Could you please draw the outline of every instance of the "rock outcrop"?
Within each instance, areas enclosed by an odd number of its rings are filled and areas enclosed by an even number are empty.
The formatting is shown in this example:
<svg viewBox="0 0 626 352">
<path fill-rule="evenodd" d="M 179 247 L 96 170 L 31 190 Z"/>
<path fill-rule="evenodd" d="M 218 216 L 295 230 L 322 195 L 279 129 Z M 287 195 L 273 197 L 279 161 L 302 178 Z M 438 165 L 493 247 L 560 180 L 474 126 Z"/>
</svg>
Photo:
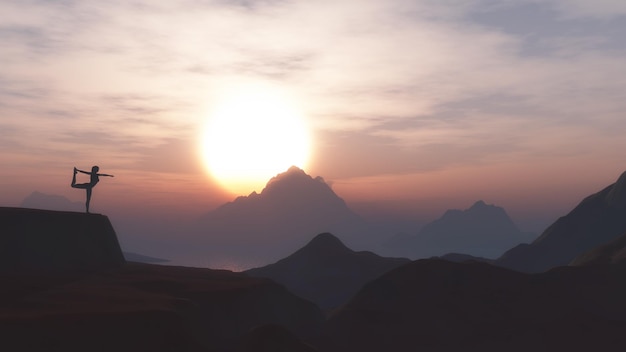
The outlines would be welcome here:
<svg viewBox="0 0 626 352">
<path fill-rule="evenodd" d="M 125 262 L 116 234 L 108 218 L 104 215 L 18 208 L 4 208 L 0 209 L 0 272 L 60 273 L 79 272 L 87 272 L 111 268 L 119 266 Z"/>
</svg>

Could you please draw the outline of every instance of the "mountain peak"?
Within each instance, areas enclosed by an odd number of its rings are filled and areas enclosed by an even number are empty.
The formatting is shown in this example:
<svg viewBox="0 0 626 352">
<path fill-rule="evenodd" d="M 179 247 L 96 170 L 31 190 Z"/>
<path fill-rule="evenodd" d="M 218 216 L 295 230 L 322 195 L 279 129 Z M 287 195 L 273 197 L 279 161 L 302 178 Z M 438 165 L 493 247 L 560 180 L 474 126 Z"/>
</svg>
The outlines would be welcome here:
<svg viewBox="0 0 626 352">
<path fill-rule="evenodd" d="M 464 213 L 468 213 L 477 215 L 478 214 L 482 214 L 486 215 L 489 214 L 492 216 L 500 216 L 508 218 L 508 216 L 503 208 L 494 204 L 486 204 L 483 200 L 479 200 L 473 204 L 470 208 L 464 210 Z"/>
<path fill-rule="evenodd" d="M 307 244 L 291 255 L 273 264 L 245 271 L 247 275 L 269 278 L 284 285 L 292 292 L 315 303 L 325 309 L 334 309 L 348 301 L 364 284 L 392 269 L 410 262 L 404 258 L 387 258 L 381 257 L 371 252 L 356 252 L 347 247 L 335 236 L 328 232 L 324 232 L 316 236 Z"/>
<path fill-rule="evenodd" d="M 470 216 L 485 216 L 489 215 L 494 216 L 499 216 L 504 215 L 505 217 L 509 217 L 507 216 L 502 208 L 492 204 L 487 204 L 482 200 L 478 200 L 470 207 L 464 210 L 454 209 L 449 209 L 443 214 L 442 219 L 446 219 L 450 220 L 455 219 L 466 218 Z"/>
<path fill-rule="evenodd" d="M 477 208 L 489 206 L 482 200 L 479 200 L 473 204 L 470 209 L 473 208 Z"/>
<path fill-rule="evenodd" d="M 328 206 L 345 207 L 345 203 L 335 194 L 327 183 L 320 177 L 314 178 L 306 173 L 301 169 L 293 165 L 286 171 L 277 175 L 270 179 L 261 193 L 262 196 L 276 200 L 299 199 L 306 199 L 306 203 L 314 203 L 325 204 Z"/>
<path fill-rule="evenodd" d="M 313 180 L 311 176 L 307 174 L 301 169 L 296 166 L 292 166 L 286 171 L 278 174 L 270 179 L 267 183 L 265 189 L 271 189 L 274 185 L 287 182 L 287 181 L 294 182 L 300 182 L 304 181 Z"/>
<path fill-rule="evenodd" d="M 309 244 L 313 244 L 317 243 L 329 245 L 339 245 L 344 246 L 340 239 L 330 233 L 326 232 L 325 233 L 321 233 L 315 236 L 309 243 Z"/>
<path fill-rule="evenodd" d="M 298 167 L 294 165 L 295 166 L 288 167 L 290 168 L 283 172 L 278 174 L 269 181 L 270 182 L 275 179 L 279 179 L 287 177 L 308 176 L 310 177 L 305 171 Z"/>
<path fill-rule="evenodd" d="M 463 210 L 454 209 L 448 210 L 439 218 L 423 226 L 419 232 L 407 240 L 404 245 L 400 244 L 396 248 L 406 255 L 427 257 L 432 256 L 440 256 L 447 253 L 455 252 L 488 258 L 495 258 L 504 251 L 521 242 L 530 240 L 529 236 L 521 233 L 503 208 L 492 204 L 488 204 L 479 199 L 471 207 Z M 407 251 L 412 251 L 409 255 Z"/>
<path fill-rule="evenodd" d="M 305 174 L 305 172 L 300 168 L 294 165 L 293 165 L 285 172 L 288 173 L 294 173 Z"/>
<path fill-rule="evenodd" d="M 317 252 L 340 251 L 352 251 L 344 245 L 339 238 L 330 233 L 327 232 L 319 234 L 312 239 L 309 243 L 302 248 L 302 250 L 312 250 Z"/>
</svg>

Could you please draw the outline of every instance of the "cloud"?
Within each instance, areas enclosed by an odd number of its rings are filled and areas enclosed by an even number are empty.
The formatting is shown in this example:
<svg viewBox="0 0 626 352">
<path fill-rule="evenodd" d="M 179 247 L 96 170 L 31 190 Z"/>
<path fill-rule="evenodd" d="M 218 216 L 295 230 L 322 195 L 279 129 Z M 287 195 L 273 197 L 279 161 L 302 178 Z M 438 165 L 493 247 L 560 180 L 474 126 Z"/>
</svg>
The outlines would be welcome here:
<svg viewBox="0 0 626 352">
<path fill-rule="evenodd" d="M 348 136 L 333 143 L 336 148 L 348 150 L 355 161 L 377 150 L 391 153 L 394 147 L 402 150 L 396 164 L 408 169 L 435 169 L 460 162 L 500 160 L 504 156 L 532 155 L 562 145 L 573 153 L 581 152 L 570 139 L 584 129 L 590 145 L 623 145 L 613 133 L 626 128 L 620 114 L 626 109 L 626 68 L 623 62 L 626 43 L 617 33 L 623 33 L 625 8 L 622 1 L 545 0 L 401 1 L 372 0 L 320 1 L 184 1 L 157 3 L 149 1 L 3 2 L 0 6 L 0 41 L 4 43 L 0 72 L 0 105 L 5 125 L 15 132 L 3 143 L 22 147 L 11 152 L 28 154 L 35 150 L 47 150 L 65 159 L 93 153 L 103 158 L 109 153 L 128 165 L 146 160 L 170 141 L 195 139 L 222 87 L 247 80 L 269 80 L 292 91 L 320 136 Z M 341 153 L 326 155 L 329 164 L 339 165 Z M 353 168 L 355 175 L 376 172 L 364 166 Z M 355 143 L 369 148 L 350 149 Z M 384 165 L 377 165 L 378 172 L 386 172 Z"/>
<path fill-rule="evenodd" d="M 626 16 L 626 3 L 619 0 L 598 0 L 591 2 L 583 0 L 547 0 L 547 2 L 551 3 L 566 16 L 570 18 L 589 18 L 606 20 L 604 19 L 611 19 L 622 18 Z"/>
</svg>

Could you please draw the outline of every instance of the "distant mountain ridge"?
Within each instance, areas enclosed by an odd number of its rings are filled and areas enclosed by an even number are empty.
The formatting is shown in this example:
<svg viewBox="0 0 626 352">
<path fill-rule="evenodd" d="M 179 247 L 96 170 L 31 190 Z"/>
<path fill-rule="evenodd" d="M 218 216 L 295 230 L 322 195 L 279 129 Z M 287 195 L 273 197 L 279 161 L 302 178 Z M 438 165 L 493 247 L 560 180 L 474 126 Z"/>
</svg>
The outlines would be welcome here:
<svg viewBox="0 0 626 352">
<path fill-rule="evenodd" d="M 388 243 L 388 247 L 397 251 L 398 254 L 415 258 L 420 258 L 444 255 L 448 253 L 460 253 L 479 257 L 496 258 L 506 250 L 519 243 L 532 241 L 534 235 L 522 232 L 517 228 L 504 209 L 498 206 L 487 204 L 483 201 L 479 200 L 466 210 L 451 209 L 446 211 L 441 217 L 424 226 L 417 235 L 399 239 L 395 242 Z"/>
<path fill-rule="evenodd" d="M 543 232 L 533 243 L 516 246 L 505 253 L 496 261 L 497 265 L 525 272 L 541 272 L 557 266 L 567 265 L 578 256 L 598 246 L 608 243 L 626 232 L 626 172 L 624 172 L 614 184 L 610 185 L 602 190 L 583 199 L 570 213 L 560 218 Z"/>
<path fill-rule="evenodd" d="M 328 309 L 337 307 L 344 303 L 361 288 L 363 284 L 389 271 L 410 261 L 404 258 L 385 258 L 368 251 L 356 252 L 348 248 L 336 237 L 328 232 L 316 236 L 306 245 L 289 256 L 275 263 L 259 268 L 250 269 L 245 272 L 252 276 L 269 278 L 284 285 L 292 292 L 299 296 L 312 301 L 322 308 Z"/>
<path fill-rule="evenodd" d="M 286 171 L 269 180 L 265 188 L 259 193 L 254 192 L 247 196 L 240 196 L 233 201 L 225 204 L 208 213 L 205 218 L 214 220 L 234 215 L 240 215 L 239 212 L 246 211 L 249 220 L 259 220 L 258 217 L 263 216 L 279 217 L 288 220 L 290 216 L 296 216 L 298 220 L 304 220 L 308 223 L 314 220 L 323 220 L 326 224 L 341 220 L 345 217 L 358 219 L 359 217 L 349 209 L 344 201 L 334 193 L 321 177 L 313 178 L 297 167 L 293 166 Z M 282 214 L 274 214 L 275 210 Z"/>
<path fill-rule="evenodd" d="M 25 208 L 64 211 L 85 211 L 85 205 L 81 202 L 73 202 L 64 196 L 51 194 L 46 194 L 38 191 L 34 191 L 21 202 L 20 207 Z"/>
<path fill-rule="evenodd" d="M 351 210 L 341 198 L 337 196 L 326 182 L 320 177 L 313 178 L 297 167 L 293 166 L 288 170 L 272 178 L 261 193 L 254 192 L 247 196 L 242 196 L 211 211 L 196 222 L 195 227 L 197 245 L 212 251 L 210 258 L 237 257 L 237 260 L 255 265 L 275 261 L 305 244 L 311 236 L 325 232 L 332 232 L 352 247 L 363 248 L 369 241 L 374 242 L 367 234 L 372 231 L 366 221 Z"/>
</svg>

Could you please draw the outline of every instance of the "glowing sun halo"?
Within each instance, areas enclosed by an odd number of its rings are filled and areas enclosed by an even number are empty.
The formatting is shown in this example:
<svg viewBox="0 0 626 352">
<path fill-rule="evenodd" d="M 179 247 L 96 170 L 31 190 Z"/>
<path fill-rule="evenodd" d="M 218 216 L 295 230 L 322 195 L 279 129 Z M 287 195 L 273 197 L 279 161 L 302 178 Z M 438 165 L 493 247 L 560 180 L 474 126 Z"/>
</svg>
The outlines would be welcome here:
<svg viewBox="0 0 626 352">
<path fill-rule="evenodd" d="M 225 189 L 238 194 L 247 194 L 254 190 L 259 191 L 270 178 L 294 165 L 304 168 L 310 153 L 310 134 L 303 116 L 298 111 L 287 96 L 275 88 L 263 86 L 252 86 L 250 87 L 239 87 L 228 94 L 217 103 L 210 116 L 202 137 L 204 161 L 209 172 Z"/>
</svg>

